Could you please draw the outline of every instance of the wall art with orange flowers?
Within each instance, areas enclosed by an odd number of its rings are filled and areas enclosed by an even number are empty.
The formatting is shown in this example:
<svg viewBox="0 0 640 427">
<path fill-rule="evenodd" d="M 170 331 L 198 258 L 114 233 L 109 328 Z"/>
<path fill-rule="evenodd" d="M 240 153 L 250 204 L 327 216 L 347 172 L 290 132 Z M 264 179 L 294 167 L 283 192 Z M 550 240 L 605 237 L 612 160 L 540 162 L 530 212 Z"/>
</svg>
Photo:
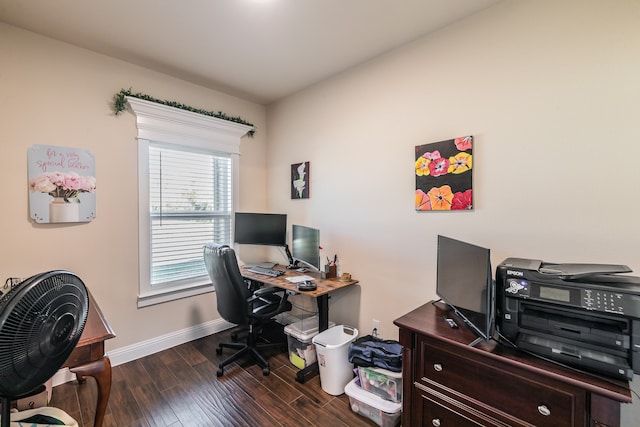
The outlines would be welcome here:
<svg viewBox="0 0 640 427">
<path fill-rule="evenodd" d="M 459 138 L 421 145 L 415 147 L 415 171 L 416 177 L 415 210 L 420 211 L 435 211 L 468 210 L 473 209 L 472 171 L 473 161 L 472 151 L 473 145 L 473 136 L 465 136 Z"/>
</svg>

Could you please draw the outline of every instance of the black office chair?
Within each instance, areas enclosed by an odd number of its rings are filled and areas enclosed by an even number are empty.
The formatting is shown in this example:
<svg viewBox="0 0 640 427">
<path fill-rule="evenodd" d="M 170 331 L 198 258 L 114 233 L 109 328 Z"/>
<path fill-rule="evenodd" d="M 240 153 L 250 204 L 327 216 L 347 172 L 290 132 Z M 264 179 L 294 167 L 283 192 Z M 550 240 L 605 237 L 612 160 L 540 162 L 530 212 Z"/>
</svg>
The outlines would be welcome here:
<svg viewBox="0 0 640 427">
<path fill-rule="evenodd" d="M 264 287 L 252 292 L 247 285 L 241 275 L 234 250 L 228 246 L 215 243 L 208 243 L 204 249 L 204 262 L 216 291 L 217 307 L 220 314 L 226 321 L 249 328 L 245 343 L 220 343 L 216 350 L 216 354 L 221 354 L 224 347 L 239 350 L 221 362 L 216 373 L 218 377 L 223 375 L 226 366 L 248 353 L 263 369 L 263 374 L 268 375 L 270 371 L 269 362 L 259 351 L 272 348 L 286 348 L 285 340 L 277 342 L 261 342 L 261 334 L 265 325 L 273 322 L 273 317 L 283 312 L 290 311 L 292 307 L 285 290 L 275 287 Z"/>
</svg>

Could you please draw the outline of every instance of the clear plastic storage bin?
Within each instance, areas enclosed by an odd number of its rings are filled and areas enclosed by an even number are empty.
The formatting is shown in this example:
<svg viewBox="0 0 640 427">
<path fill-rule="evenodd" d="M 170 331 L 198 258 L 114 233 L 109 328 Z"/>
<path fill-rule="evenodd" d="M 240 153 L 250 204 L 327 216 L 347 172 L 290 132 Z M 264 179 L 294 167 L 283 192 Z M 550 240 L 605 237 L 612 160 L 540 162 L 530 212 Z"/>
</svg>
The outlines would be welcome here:
<svg viewBox="0 0 640 427">
<path fill-rule="evenodd" d="M 359 367 L 358 372 L 361 388 L 377 395 L 386 400 L 394 402 L 402 402 L 402 373 L 390 371 L 382 368 L 366 367 Z"/>
<path fill-rule="evenodd" d="M 287 325 L 284 329 L 285 334 L 287 335 L 289 359 L 293 365 L 300 369 L 304 369 L 307 366 L 316 362 L 317 358 L 315 345 L 312 342 L 313 337 L 318 334 L 319 326 L 319 321 L 317 316 L 311 316 L 311 317 L 300 319 L 293 323 Z M 335 322 L 330 322 L 329 327 L 335 326 Z"/>
<path fill-rule="evenodd" d="M 368 418 L 374 422 L 379 426 L 384 427 L 395 427 L 400 424 L 402 411 L 402 404 L 383 399 L 378 396 L 363 389 L 357 385 L 358 378 L 355 378 L 345 386 L 345 392 L 348 396 L 352 410 L 357 413 Z"/>
</svg>

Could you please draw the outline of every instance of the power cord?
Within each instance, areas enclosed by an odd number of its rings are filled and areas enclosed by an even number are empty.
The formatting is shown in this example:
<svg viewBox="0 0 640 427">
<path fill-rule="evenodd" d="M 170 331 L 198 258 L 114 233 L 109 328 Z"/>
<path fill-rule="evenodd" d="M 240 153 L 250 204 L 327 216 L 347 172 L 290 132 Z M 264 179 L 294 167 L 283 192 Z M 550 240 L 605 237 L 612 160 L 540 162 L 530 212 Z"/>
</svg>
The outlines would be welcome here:
<svg viewBox="0 0 640 427">
<path fill-rule="evenodd" d="M 12 288 L 20 283 L 25 280 L 23 278 L 11 277 L 10 277 L 6 279 L 4 285 L 4 289 L 8 289 Z"/>
<path fill-rule="evenodd" d="M 5 280 L 4 286 L 0 289 L 0 296 L 1 296 L 6 292 L 7 292 L 20 283 L 26 279 L 22 278 L 10 277 Z"/>
</svg>

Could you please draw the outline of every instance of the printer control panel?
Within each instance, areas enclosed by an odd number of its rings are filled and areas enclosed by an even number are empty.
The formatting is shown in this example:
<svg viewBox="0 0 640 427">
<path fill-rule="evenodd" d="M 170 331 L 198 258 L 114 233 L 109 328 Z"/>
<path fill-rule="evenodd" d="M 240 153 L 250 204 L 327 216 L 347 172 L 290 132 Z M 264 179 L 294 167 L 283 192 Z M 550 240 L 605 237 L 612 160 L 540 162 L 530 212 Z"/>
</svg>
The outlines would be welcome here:
<svg viewBox="0 0 640 427">
<path fill-rule="evenodd" d="M 607 312 L 619 314 L 624 314 L 624 296 L 622 293 L 600 290 L 584 289 L 582 292 L 582 306 L 587 309 Z"/>
<path fill-rule="evenodd" d="M 625 293 L 613 290 L 594 289 L 587 286 L 579 287 L 564 286 L 531 281 L 521 278 L 506 278 L 503 289 L 505 297 L 513 297 L 538 301 L 544 301 L 562 304 L 567 306 L 602 312 L 640 317 L 640 296 Z"/>
</svg>

